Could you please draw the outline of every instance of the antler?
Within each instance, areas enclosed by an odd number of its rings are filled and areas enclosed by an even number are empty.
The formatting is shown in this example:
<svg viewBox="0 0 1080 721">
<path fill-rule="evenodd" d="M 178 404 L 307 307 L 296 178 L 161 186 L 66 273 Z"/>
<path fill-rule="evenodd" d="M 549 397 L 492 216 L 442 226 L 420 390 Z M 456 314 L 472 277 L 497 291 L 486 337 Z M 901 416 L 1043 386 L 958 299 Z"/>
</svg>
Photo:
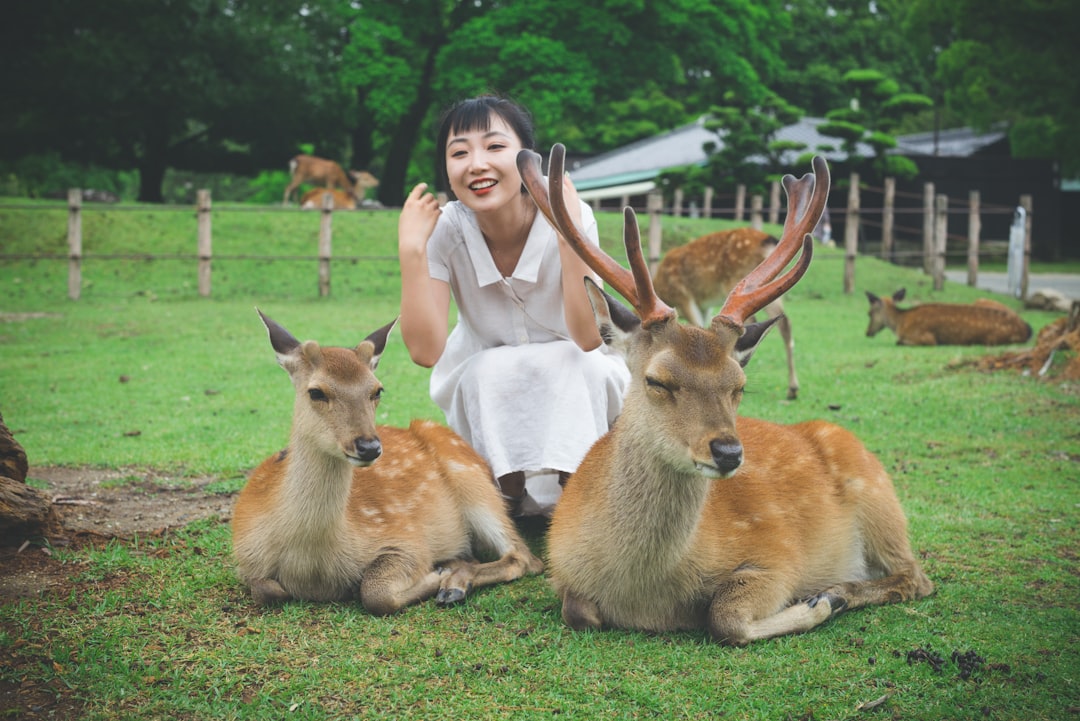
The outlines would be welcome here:
<svg viewBox="0 0 1080 721">
<path fill-rule="evenodd" d="M 814 171 L 797 180 L 792 175 L 785 175 L 782 180 L 788 200 L 788 211 L 780 242 L 773 252 L 732 289 L 717 317 L 741 327 L 747 319 L 794 286 L 806 272 L 812 259 L 813 243 L 811 233 L 816 226 L 827 202 L 830 180 L 827 164 L 821 156 L 814 156 L 812 163 Z M 801 246 L 802 252 L 799 262 L 780 278 L 775 276 L 794 259 Z"/>
<path fill-rule="evenodd" d="M 634 306 L 644 327 L 675 317 L 674 311 L 660 300 L 653 289 L 652 280 L 641 249 L 639 229 L 634 212 L 629 206 L 624 212 L 624 241 L 631 270 L 624 268 L 587 239 L 572 218 L 566 206 L 563 190 L 565 146 L 558 142 L 552 148 L 549 163 L 549 187 L 544 187 L 540 155 L 530 150 L 521 150 L 516 158 L 519 171 L 526 188 L 545 217 L 557 229 L 586 264 Z"/>
</svg>

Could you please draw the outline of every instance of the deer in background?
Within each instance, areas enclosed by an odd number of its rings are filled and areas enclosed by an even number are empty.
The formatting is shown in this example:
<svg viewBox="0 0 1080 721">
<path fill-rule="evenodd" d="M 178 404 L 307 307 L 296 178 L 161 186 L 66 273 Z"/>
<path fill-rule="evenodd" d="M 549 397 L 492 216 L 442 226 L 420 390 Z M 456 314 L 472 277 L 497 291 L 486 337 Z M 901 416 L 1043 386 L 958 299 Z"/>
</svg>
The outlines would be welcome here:
<svg viewBox="0 0 1080 721">
<path fill-rule="evenodd" d="M 375 411 L 384 388 L 374 374 L 394 321 L 371 334 L 355 348 L 323 347 L 313 341 L 299 342 L 281 326 L 259 312 L 280 365 L 288 372 L 295 388 L 294 412 L 289 447 L 262 462 L 253 472 L 237 500 L 232 521 L 233 545 L 238 574 L 261 606 L 290 600 L 341 601 L 358 597 L 366 610 L 382 616 L 433 596 L 441 606 L 461 601 L 473 587 L 509 581 L 542 571 L 543 565 L 529 550 L 507 514 L 487 463 L 452 430 L 429 421 L 414 420 L 407 429 L 375 425 Z M 484 563 L 473 560 L 473 548 L 498 559 Z"/>
<path fill-rule="evenodd" d="M 379 182 L 374 176 L 366 171 L 350 170 L 347 174 L 337 162 L 313 156 L 300 154 L 293 157 L 289 163 L 290 181 L 284 192 L 283 205 L 287 205 L 292 194 L 300 185 L 306 182 L 321 184 L 327 189 L 338 187 L 353 197 L 356 202 L 362 201 L 367 188 L 378 186 Z"/>
<path fill-rule="evenodd" d="M 304 210 L 322 210 L 324 197 L 328 195 L 332 198 L 332 209 L 337 210 L 355 210 L 357 206 L 356 199 L 353 195 L 337 189 L 316 188 L 305 192 L 300 199 L 300 207 Z"/>
<path fill-rule="evenodd" d="M 706 315 L 711 308 L 723 302 L 737 282 L 762 262 L 772 253 L 778 242 L 776 238 L 754 228 L 747 227 L 714 232 L 698 238 L 669 251 L 660 262 L 653 277 L 654 288 L 659 298 L 676 309 L 683 318 L 699 327 L 706 326 Z M 796 399 L 799 388 L 793 357 L 793 341 L 790 321 L 783 311 L 782 298 L 778 298 L 763 309 L 769 319 L 778 318 L 777 325 L 785 346 L 788 366 L 788 399 Z"/>
<path fill-rule="evenodd" d="M 1031 338 L 1032 328 L 1017 313 L 1003 304 L 992 300 L 980 299 L 971 304 L 928 303 L 904 309 L 895 305 L 905 297 L 906 289 L 901 288 L 890 298 L 881 298 L 870 292 L 866 292 L 870 304 L 867 336 L 871 338 L 887 326 L 897 335 L 897 345 L 927 346 L 932 345 L 1002 345 L 1026 342 Z"/>
<path fill-rule="evenodd" d="M 634 306 L 635 315 L 586 278 L 587 288 L 602 339 L 625 355 L 632 377 L 621 415 L 611 431 L 595 444 L 565 487 L 548 529 L 547 575 L 562 602 L 562 619 L 573 629 L 597 629 L 608 626 L 659 632 L 705 628 L 716 641 L 735 645 L 810 629 L 843 610 L 923 597 L 934 589 L 910 550 L 905 517 L 883 464 L 852 434 L 821 420 L 786 426 L 736 416 L 746 380 L 743 368 L 773 319 L 747 325 L 745 320 L 791 288 L 809 267 L 813 243 L 810 234 L 825 204 L 829 179 L 824 159 L 814 158 L 814 174 L 783 180 L 790 208 L 777 250 L 737 284 L 707 329 L 681 323 L 653 291 L 632 208 L 625 211 L 624 241 L 630 264 L 629 272 L 589 242 L 568 213 L 562 189 L 565 148 L 556 144 L 550 157 L 550 187 L 545 187 L 538 154 L 521 150 L 517 161 L 526 187 L 544 214 L 589 266 Z M 802 247 L 801 257 L 789 271 L 779 275 Z"/>
</svg>

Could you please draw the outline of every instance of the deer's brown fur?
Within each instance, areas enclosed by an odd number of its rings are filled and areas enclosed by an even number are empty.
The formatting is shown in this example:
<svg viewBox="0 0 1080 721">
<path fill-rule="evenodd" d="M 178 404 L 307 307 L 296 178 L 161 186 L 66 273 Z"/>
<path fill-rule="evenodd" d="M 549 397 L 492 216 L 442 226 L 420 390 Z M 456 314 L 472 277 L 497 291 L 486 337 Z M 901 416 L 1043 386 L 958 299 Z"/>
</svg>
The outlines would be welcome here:
<svg viewBox="0 0 1080 721">
<path fill-rule="evenodd" d="M 541 572 L 543 564 L 531 553 L 510 520 L 486 462 L 452 430 L 429 421 L 415 421 L 406 429 L 375 425 L 375 410 L 383 388 L 373 373 L 393 323 L 383 327 L 354 348 L 321 347 L 313 341 L 299 343 L 284 328 L 263 316 L 280 364 L 288 371 L 295 388 L 294 414 L 289 448 L 267 459 L 253 471 L 236 504 L 232 521 L 234 555 L 240 577 L 260 605 L 296 599 L 326 601 L 358 599 L 372 613 L 385 614 L 433 596 L 441 605 L 461 601 L 472 588 Z M 497 560 L 479 563 L 473 554 L 489 555 Z"/>
<path fill-rule="evenodd" d="M 897 344 L 918 346 L 939 345 L 1003 345 L 1026 342 L 1031 338 L 1032 328 L 1015 311 L 996 301 L 981 298 L 972 304 L 927 303 L 901 309 L 896 304 L 904 298 L 906 290 L 902 288 L 890 297 L 879 297 L 868 291 L 867 296 L 870 304 L 867 336 L 872 337 L 887 327 L 896 334 Z"/>
</svg>

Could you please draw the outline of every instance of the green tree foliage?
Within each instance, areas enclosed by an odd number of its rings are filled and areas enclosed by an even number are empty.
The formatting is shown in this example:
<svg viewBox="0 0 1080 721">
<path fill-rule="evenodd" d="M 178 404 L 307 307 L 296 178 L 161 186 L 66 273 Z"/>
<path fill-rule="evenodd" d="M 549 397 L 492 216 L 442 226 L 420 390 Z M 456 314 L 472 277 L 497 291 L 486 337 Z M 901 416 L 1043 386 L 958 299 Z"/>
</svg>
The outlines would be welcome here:
<svg viewBox="0 0 1080 721">
<path fill-rule="evenodd" d="M 1080 77 L 1077 72 L 1080 61 L 1076 38 L 1080 37 L 1080 4 L 1073 0 L 959 0 L 942 3 L 932 0 L 913 0 L 905 22 L 909 37 L 924 39 L 923 52 L 936 59 L 937 81 L 944 89 L 945 104 L 976 128 L 986 129 L 999 122 L 1008 123 L 1011 152 L 1016 157 L 1060 158 L 1064 174 L 1075 176 L 1080 173 Z"/>
<path fill-rule="evenodd" d="M 252 173 L 265 165 L 284 166 L 300 138 L 323 141 L 326 151 L 340 150 L 345 106 L 335 78 L 340 39 L 335 30 L 342 25 L 335 8 L 277 0 L 196 0 L 148 3 L 141 0 L 112 0 L 102 3 L 73 0 L 46 0 L 9 7 L 0 36 L 0 57 L 7 72 L 7 96 L 0 108 L 0 152 L 7 161 L 36 152 L 57 151 L 66 159 L 124 169 L 137 168 L 140 174 L 139 200 L 162 201 L 162 182 L 167 167 Z"/>
<path fill-rule="evenodd" d="M 587 4 L 577 0 L 406 0 L 394 3 L 365 3 L 350 22 L 343 77 L 355 90 L 366 141 L 354 136 L 354 147 L 372 147 L 383 174 L 378 196 L 386 203 L 400 203 L 409 183 L 432 179 L 432 144 L 438 111 L 453 100 L 484 92 L 501 92 L 523 102 L 534 114 L 541 148 L 561 140 L 574 153 L 596 152 L 660 132 L 700 115 L 730 87 L 755 92 L 780 72 L 779 38 L 765 31 L 784 19 L 778 0 L 610 0 Z"/>
<path fill-rule="evenodd" d="M 846 105 L 826 112 L 826 122 L 818 126 L 819 134 L 840 139 L 842 150 L 847 154 L 849 162 L 857 164 L 863 160 L 858 146 L 864 142 L 874 150 L 873 168 L 879 175 L 909 178 L 917 174 L 917 166 L 909 159 L 887 153 L 898 145 L 891 133 L 905 115 L 932 107 L 933 103 L 929 97 L 914 93 L 901 93 L 897 82 L 879 71 L 871 69 L 856 69 L 846 72 L 842 80 L 850 99 Z"/>
<path fill-rule="evenodd" d="M 720 142 L 708 150 L 708 165 L 704 172 L 704 181 L 718 189 L 731 189 L 740 184 L 745 185 L 750 193 L 763 193 L 767 191 L 768 182 L 782 173 L 781 156 L 786 150 L 804 150 L 805 144 L 775 141 L 775 135 L 781 129 L 798 121 L 802 116 L 802 111 L 771 92 L 765 92 L 759 102 L 747 101 L 734 92 L 725 93 L 724 104 L 714 106 L 706 123 L 706 128 L 717 132 Z"/>
</svg>

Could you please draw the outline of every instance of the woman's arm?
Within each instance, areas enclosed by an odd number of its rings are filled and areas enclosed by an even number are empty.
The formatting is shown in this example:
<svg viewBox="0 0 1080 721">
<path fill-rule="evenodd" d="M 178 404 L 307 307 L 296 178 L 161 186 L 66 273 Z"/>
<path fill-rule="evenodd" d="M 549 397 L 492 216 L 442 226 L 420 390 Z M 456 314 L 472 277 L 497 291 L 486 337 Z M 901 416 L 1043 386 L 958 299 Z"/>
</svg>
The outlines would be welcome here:
<svg viewBox="0 0 1080 721">
<path fill-rule="evenodd" d="M 403 339 L 414 362 L 424 367 L 432 367 L 442 354 L 447 337 L 450 292 L 448 283 L 431 278 L 428 269 L 427 242 L 434 230 L 441 212 L 436 197 L 426 192 L 427 184 L 421 183 L 414 188 L 405 201 L 399 220 L 399 256 L 401 272 L 401 299 L 400 326 Z"/>
<path fill-rule="evenodd" d="M 593 350 L 602 342 L 585 288 L 584 278 L 588 276 L 594 280 L 603 288 L 602 281 L 581 259 L 570 247 L 563 237 L 559 234 L 559 250 L 562 269 L 562 279 L 565 320 L 572 339 L 585 351 Z M 581 202 L 568 175 L 564 175 L 564 186 L 567 206 L 575 222 L 581 227 Z"/>
</svg>

